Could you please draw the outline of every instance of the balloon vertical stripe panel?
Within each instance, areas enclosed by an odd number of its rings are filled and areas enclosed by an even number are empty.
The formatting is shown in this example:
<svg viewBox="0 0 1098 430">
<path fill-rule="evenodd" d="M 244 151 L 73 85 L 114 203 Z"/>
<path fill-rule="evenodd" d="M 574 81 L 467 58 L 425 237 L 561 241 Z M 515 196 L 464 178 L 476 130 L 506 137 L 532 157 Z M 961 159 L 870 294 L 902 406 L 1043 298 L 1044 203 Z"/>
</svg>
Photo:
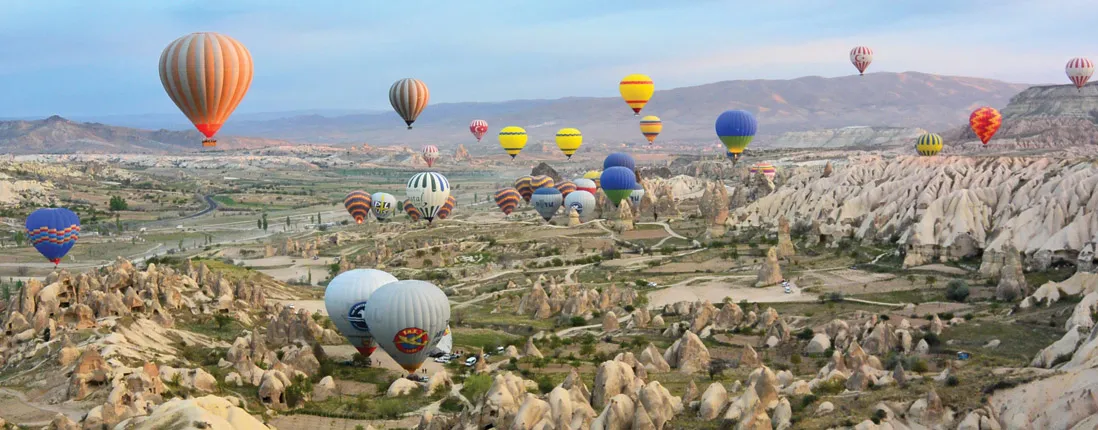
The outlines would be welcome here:
<svg viewBox="0 0 1098 430">
<path fill-rule="evenodd" d="M 427 87 L 421 80 L 410 78 L 405 78 L 394 83 L 390 88 L 389 97 L 391 105 L 406 123 L 409 129 L 411 129 L 419 114 L 424 110 L 428 103 L 430 95 Z"/>
<path fill-rule="evenodd" d="M 162 52 L 159 63 L 159 72 L 163 87 L 171 99 L 203 135 L 209 139 L 215 135 L 246 95 L 253 77 L 253 64 L 251 55 L 244 45 L 230 37 L 215 33 L 191 33 L 170 43 Z"/>
<path fill-rule="evenodd" d="M 450 194 L 450 186 L 447 179 L 442 175 L 436 172 L 423 172 L 415 175 L 408 181 L 406 189 L 406 197 L 419 211 L 424 218 L 431 222 L 437 215 L 439 210 L 446 202 Z"/>
</svg>

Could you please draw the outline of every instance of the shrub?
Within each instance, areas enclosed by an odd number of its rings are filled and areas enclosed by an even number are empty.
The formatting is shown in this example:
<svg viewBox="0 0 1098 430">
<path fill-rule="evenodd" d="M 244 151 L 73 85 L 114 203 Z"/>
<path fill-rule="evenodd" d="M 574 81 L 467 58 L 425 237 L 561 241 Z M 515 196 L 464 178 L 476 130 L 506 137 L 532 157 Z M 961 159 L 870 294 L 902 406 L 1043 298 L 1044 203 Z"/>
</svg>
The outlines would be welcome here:
<svg viewBox="0 0 1098 430">
<path fill-rule="evenodd" d="M 947 377 L 946 382 L 947 386 L 953 387 L 959 385 L 959 380 L 956 376 L 952 375 L 951 375 Z"/>
<path fill-rule="evenodd" d="M 571 326 L 576 327 L 582 326 L 586 324 L 586 319 L 585 319 L 581 316 L 575 316 L 571 317 L 570 322 Z"/>
<path fill-rule="evenodd" d="M 814 337 L 814 333 L 811 328 L 806 327 L 797 333 L 797 338 L 801 339 L 802 340 L 809 340 L 813 338 Z"/>
<path fill-rule="evenodd" d="M 919 359 L 915 359 L 910 365 L 911 371 L 919 373 L 923 373 L 928 371 L 929 367 L 925 360 Z"/>
<path fill-rule="evenodd" d="M 492 377 L 488 374 L 478 374 L 467 377 L 460 392 L 468 399 L 473 402 L 475 402 L 487 392 L 493 382 Z"/>
<path fill-rule="evenodd" d="M 958 302 L 964 302 L 970 294 L 969 286 L 963 280 L 952 280 L 947 284 L 946 295 L 947 299 Z"/>
<path fill-rule="evenodd" d="M 446 412 L 458 413 L 464 411 L 464 406 L 458 398 L 454 397 L 447 397 L 439 406 L 441 411 Z M 357 428 L 361 428 L 360 424 Z"/>
<path fill-rule="evenodd" d="M 845 388 L 846 378 L 833 378 L 817 385 L 816 393 L 827 395 L 833 395 L 841 393 Z"/>
<path fill-rule="evenodd" d="M 926 332 L 923 338 L 931 348 L 938 346 L 941 342 L 939 337 L 937 334 L 930 332 Z"/>
</svg>

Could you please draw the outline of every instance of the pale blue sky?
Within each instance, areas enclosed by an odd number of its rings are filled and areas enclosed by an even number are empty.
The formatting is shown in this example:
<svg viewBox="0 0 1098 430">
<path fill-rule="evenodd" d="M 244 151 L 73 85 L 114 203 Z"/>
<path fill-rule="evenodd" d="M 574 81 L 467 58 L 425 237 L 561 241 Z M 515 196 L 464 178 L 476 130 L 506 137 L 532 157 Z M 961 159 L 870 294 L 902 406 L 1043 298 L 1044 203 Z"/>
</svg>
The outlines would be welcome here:
<svg viewBox="0 0 1098 430">
<path fill-rule="evenodd" d="M 63 115 L 107 115 L 176 112 L 158 80 L 157 61 L 163 47 L 178 36 L 195 31 L 219 31 L 238 39 L 251 50 L 255 65 L 254 84 L 237 112 L 263 112 L 311 109 L 388 109 L 387 89 L 395 79 L 417 76 L 431 87 L 432 103 L 582 96 L 616 96 L 618 80 L 627 73 L 648 73 L 662 89 L 734 79 L 784 79 L 808 75 L 839 76 L 855 73 L 847 58 L 850 47 L 864 43 L 877 52 L 869 71 L 910 71 L 995 78 L 1022 83 L 1067 83 L 1062 67 L 1069 57 L 1079 55 L 1098 60 L 1098 36 L 1093 29 L 1098 17 L 1091 0 L 886 0 L 761 0 L 749 1 L 694 0 L 658 1 L 632 0 L 468 0 L 463 2 L 322 0 L 153 1 L 145 0 L 84 1 L 5 1 L 0 18 L 0 117 Z"/>
</svg>

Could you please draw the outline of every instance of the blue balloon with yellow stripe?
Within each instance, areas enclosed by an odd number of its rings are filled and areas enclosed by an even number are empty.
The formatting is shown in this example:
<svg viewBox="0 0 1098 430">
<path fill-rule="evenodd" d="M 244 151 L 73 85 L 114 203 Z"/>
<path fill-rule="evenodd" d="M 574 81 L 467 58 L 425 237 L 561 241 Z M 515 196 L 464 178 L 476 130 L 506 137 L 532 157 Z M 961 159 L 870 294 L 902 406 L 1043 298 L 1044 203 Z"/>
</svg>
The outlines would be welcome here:
<svg viewBox="0 0 1098 430">
<path fill-rule="evenodd" d="M 43 208 L 35 211 L 28 216 L 25 223 L 26 235 L 31 244 L 45 257 L 56 265 L 60 263 L 61 259 L 68 253 L 77 241 L 80 230 L 79 217 L 70 210 L 63 208 Z"/>
</svg>

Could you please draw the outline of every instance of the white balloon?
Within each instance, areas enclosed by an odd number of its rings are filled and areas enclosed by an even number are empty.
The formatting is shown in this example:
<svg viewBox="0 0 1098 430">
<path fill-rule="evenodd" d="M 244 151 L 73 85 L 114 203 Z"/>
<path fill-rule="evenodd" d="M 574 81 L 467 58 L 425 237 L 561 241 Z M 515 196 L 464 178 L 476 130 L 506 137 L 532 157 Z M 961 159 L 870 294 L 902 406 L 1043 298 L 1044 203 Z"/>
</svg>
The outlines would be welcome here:
<svg viewBox="0 0 1098 430">
<path fill-rule="evenodd" d="M 583 221 L 587 221 L 594 217 L 596 209 L 596 198 L 592 193 L 582 190 L 578 190 L 569 194 L 564 201 L 564 205 L 566 212 L 572 209 L 575 209 Z"/>
<path fill-rule="evenodd" d="M 448 353 L 446 354 L 452 353 L 453 349 L 453 338 L 451 330 L 448 325 L 443 335 L 439 341 L 432 349 L 429 354 L 433 354 L 437 352 Z"/>
<path fill-rule="evenodd" d="M 450 305 L 447 297 L 440 288 L 428 282 L 416 280 L 406 280 L 386 284 L 372 294 L 365 307 L 365 319 L 375 342 L 380 346 L 399 364 L 410 373 L 416 371 L 427 358 L 431 350 L 441 340 L 449 324 L 450 314 Z"/>
<path fill-rule="evenodd" d="M 369 356 L 377 346 L 372 340 L 369 328 L 364 318 L 364 312 L 366 304 L 371 296 L 377 289 L 386 284 L 397 282 L 397 278 L 386 272 L 374 269 L 355 269 L 340 274 L 331 280 L 326 288 L 324 296 L 325 307 L 328 313 L 329 317 L 339 330 L 362 355 Z"/>
<path fill-rule="evenodd" d="M 585 178 L 578 178 L 573 180 L 572 181 L 578 190 L 586 191 L 593 194 L 598 189 L 597 185 L 593 180 Z"/>
<path fill-rule="evenodd" d="M 408 182 L 406 188 L 406 197 L 415 207 L 419 209 L 423 217 L 429 221 L 433 220 L 450 195 L 450 186 L 447 179 L 441 174 L 434 172 L 422 172 L 414 175 Z"/>
<path fill-rule="evenodd" d="M 381 192 L 372 194 L 371 198 L 373 203 L 373 213 L 378 220 L 384 220 L 389 218 L 396 213 L 399 204 L 396 198 L 392 194 Z"/>
</svg>

